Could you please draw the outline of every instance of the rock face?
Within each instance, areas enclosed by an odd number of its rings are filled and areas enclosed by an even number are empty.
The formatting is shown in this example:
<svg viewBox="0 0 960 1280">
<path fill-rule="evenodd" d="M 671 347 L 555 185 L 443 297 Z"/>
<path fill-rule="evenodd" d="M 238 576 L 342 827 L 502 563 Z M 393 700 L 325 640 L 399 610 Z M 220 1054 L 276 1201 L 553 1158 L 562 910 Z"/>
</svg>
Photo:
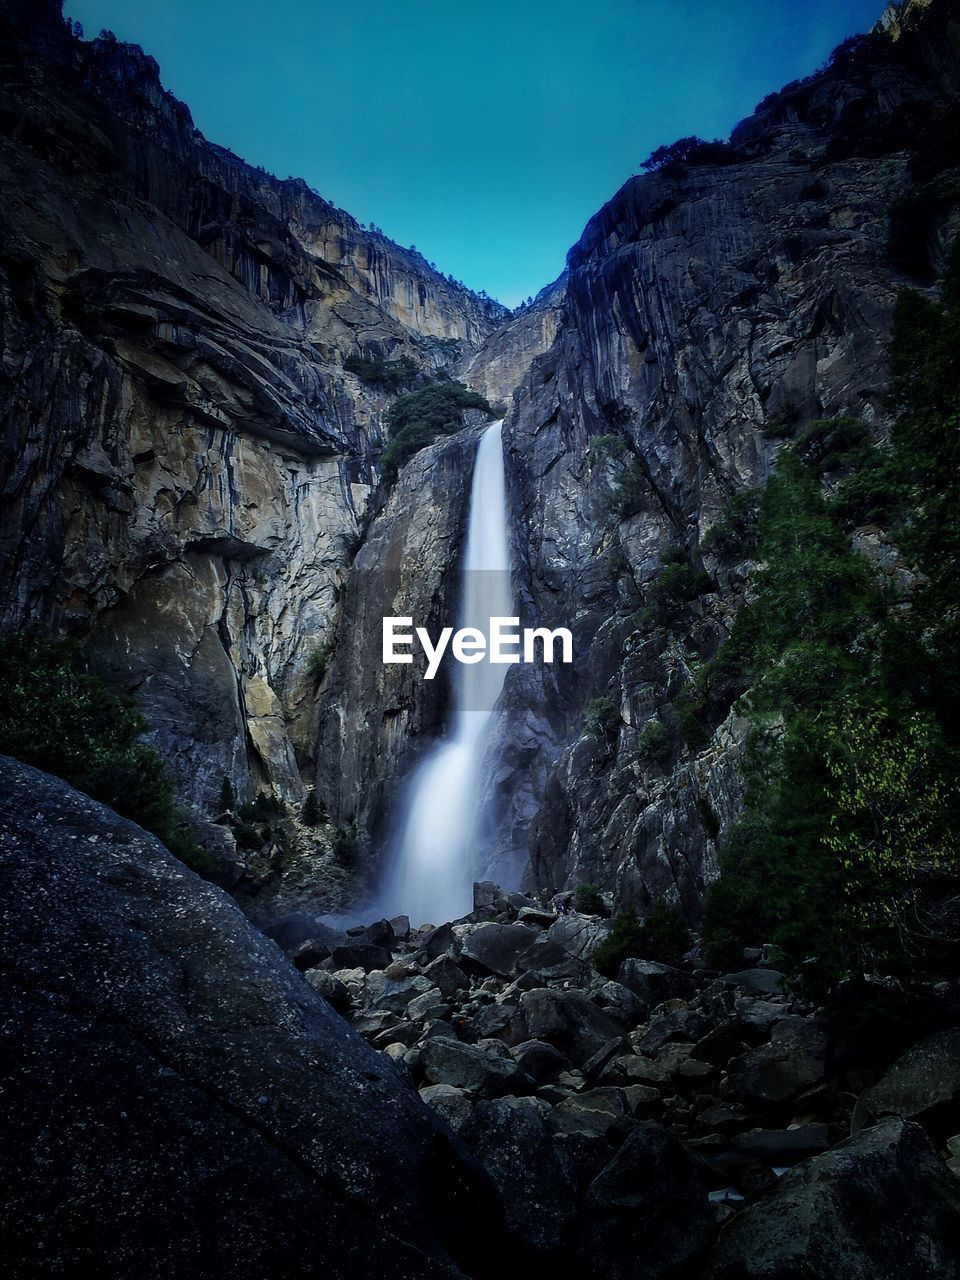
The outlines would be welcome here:
<svg viewBox="0 0 960 1280">
<path fill-rule="evenodd" d="M 163 91 L 155 62 L 131 46 L 73 38 L 52 0 L 12 2 L 0 22 L 6 76 L 0 100 L 0 173 L 8 196 L 2 216 L 3 402 L 2 626 L 48 623 L 81 633 L 139 699 L 184 798 L 208 813 L 226 774 L 244 799 L 263 786 L 298 804 L 310 769 L 333 820 L 355 839 L 360 871 L 375 872 L 401 783 L 445 724 L 448 689 L 379 663 L 380 617 L 395 608 L 428 624 L 451 616 L 477 424 L 414 457 L 388 498 L 376 485 L 388 395 L 346 369 L 347 357 L 408 358 L 423 369 L 448 369 L 509 408 L 504 434 L 515 538 L 516 594 L 522 621 L 574 629 L 575 668 L 511 668 L 489 748 L 490 867 L 518 869 L 529 859 L 528 884 L 554 889 L 590 880 L 640 908 L 667 895 L 695 922 L 719 841 L 739 812 L 744 723 L 731 713 L 704 744 L 685 745 L 675 703 L 695 664 L 713 655 L 737 609 L 751 565 L 723 562 L 701 542 L 731 496 L 766 479 L 783 435 L 819 417 L 854 413 L 878 436 L 886 430 L 884 354 L 894 296 L 907 278 L 888 252 L 891 202 L 910 187 L 909 149 L 916 129 L 960 84 L 956 29 L 947 0 L 894 7 L 879 35 L 763 103 L 713 163 L 675 166 L 629 181 L 589 222 L 561 278 L 515 315 L 461 288 L 293 180 L 277 181 L 200 137 L 184 106 Z M 711 581 L 670 623 L 648 618 L 652 580 L 675 552 Z M 950 200 L 940 200 L 923 228 L 927 269 L 942 264 L 956 216 Z M 607 712 L 588 729 L 584 709 L 597 698 Z M 652 759 L 644 730 L 654 724 L 664 740 Z"/>
<path fill-rule="evenodd" d="M 204 809 L 215 803 L 222 776 L 230 776 L 242 800 L 266 783 L 290 801 L 304 797 L 299 770 L 314 747 L 312 654 L 335 630 L 338 594 L 356 546 L 383 438 L 381 419 L 388 398 L 343 368 L 346 356 L 408 357 L 423 368 L 446 367 L 481 344 L 507 312 L 436 274 L 421 257 L 362 227 L 296 180 L 279 181 L 202 139 L 184 106 L 162 90 L 155 62 L 132 45 L 73 39 L 53 2 L 5 4 L 0 29 L 5 76 L 0 105 L 0 174 L 7 196 L 2 217 L 3 403 L 2 623 L 6 628 L 39 621 L 89 635 L 93 647 L 138 695 L 156 744 L 173 767 L 182 797 Z"/>
<path fill-rule="evenodd" d="M 503 1238 L 497 1202 L 482 1173 L 398 1075 L 390 1060 L 372 1051 L 220 892 L 185 870 L 155 839 L 55 779 L 4 758 L 0 763 L 0 859 L 3 869 L 3 1107 L 4 1274 L 138 1275 L 243 1277 L 390 1274 L 414 1278 L 483 1275 Z"/>
</svg>

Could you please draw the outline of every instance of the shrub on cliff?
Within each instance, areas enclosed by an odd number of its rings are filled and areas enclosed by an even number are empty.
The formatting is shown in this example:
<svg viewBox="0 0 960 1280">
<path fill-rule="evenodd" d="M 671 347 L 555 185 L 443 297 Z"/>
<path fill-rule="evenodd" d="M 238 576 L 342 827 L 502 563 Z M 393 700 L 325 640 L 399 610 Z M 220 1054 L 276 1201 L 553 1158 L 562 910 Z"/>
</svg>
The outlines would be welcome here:
<svg viewBox="0 0 960 1280">
<path fill-rule="evenodd" d="M 574 896 L 574 905 L 576 910 L 583 914 L 592 914 L 601 915 L 605 914 L 605 904 L 600 890 L 596 885 L 588 883 L 582 883 L 577 886 Z"/>
<path fill-rule="evenodd" d="M 477 409 L 491 415 L 492 410 L 484 397 L 456 380 L 443 377 L 417 391 L 400 396 L 390 408 L 386 416 L 390 441 L 380 460 L 381 473 L 386 483 L 392 483 L 401 468 L 415 453 L 431 444 L 439 437 L 452 434 L 462 428 L 464 409 Z"/>
<path fill-rule="evenodd" d="M 679 911 L 660 898 L 642 923 L 633 909 L 628 909 L 618 914 L 608 935 L 598 946 L 593 957 L 594 968 L 604 976 L 615 979 L 624 960 L 630 958 L 639 958 L 669 965 L 678 964 L 692 945 L 691 934 Z"/>
<path fill-rule="evenodd" d="M 387 360 L 380 358 L 368 358 L 355 354 L 346 358 L 343 366 L 346 371 L 354 374 L 366 385 L 393 392 L 415 385 L 421 375 L 421 371 L 414 361 L 405 355 L 396 360 Z"/>
<path fill-rule="evenodd" d="M 11 634 L 0 640 L 0 752 L 56 775 L 157 835 L 177 857 L 199 870 L 209 870 L 209 859 L 194 840 L 187 817 L 173 803 L 173 788 L 160 756 L 141 739 L 148 726 L 129 700 L 119 695 L 93 670 L 82 648 L 76 642 L 29 633 Z"/>
<path fill-rule="evenodd" d="M 663 171 L 669 174 L 681 172 L 688 164 L 725 164 L 733 162 L 738 158 L 738 153 L 730 144 L 719 140 L 707 141 L 696 136 L 687 136 L 672 143 L 657 148 L 642 163 L 641 167 L 646 171 Z"/>
</svg>

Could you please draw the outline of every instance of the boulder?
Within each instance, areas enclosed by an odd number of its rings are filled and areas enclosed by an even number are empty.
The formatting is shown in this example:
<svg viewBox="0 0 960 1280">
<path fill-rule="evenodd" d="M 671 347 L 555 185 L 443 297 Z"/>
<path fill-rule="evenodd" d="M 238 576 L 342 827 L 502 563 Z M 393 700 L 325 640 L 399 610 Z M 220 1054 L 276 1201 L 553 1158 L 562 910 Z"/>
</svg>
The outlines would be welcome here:
<svg viewBox="0 0 960 1280">
<path fill-rule="evenodd" d="M 333 974 L 321 969 L 312 969 L 305 975 L 307 983 L 335 1008 L 340 1014 L 346 1014 L 352 1007 L 352 998 L 346 985 Z"/>
<path fill-rule="evenodd" d="M 560 916 L 549 928 L 547 934 L 548 939 L 562 947 L 564 951 L 578 959 L 589 960 L 600 944 L 608 935 L 609 929 L 593 920 L 578 916 Z"/>
<path fill-rule="evenodd" d="M 463 971 L 449 955 L 443 954 L 426 966 L 423 971 L 424 976 L 439 989 L 444 997 L 450 997 L 456 992 L 468 987 L 469 981 Z"/>
<path fill-rule="evenodd" d="M 622 1028 L 605 1012 L 580 991 L 558 991 L 548 988 L 537 988 L 523 993 L 521 997 L 521 1019 L 526 1034 L 524 1038 L 543 1040 L 553 1045 L 575 1063 L 584 1062 L 613 1039 L 622 1039 Z"/>
<path fill-rule="evenodd" d="M 474 1100 L 464 1089 L 446 1084 L 433 1084 L 421 1088 L 419 1092 L 421 1099 L 437 1113 L 449 1126 L 454 1132 L 458 1132 L 470 1115 L 474 1106 Z"/>
<path fill-rule="evenodd" d="M 481 975 L 486 974 L 507 977 L 517 971 L 521 957 L 530 950 L 537 938 L 537 931 L 521 924 L 484 923 L 475 927 L 462 941 L 460 963 L 465 970 Z"/>
<path fill-rule="evenodd" d="M 4 1233 L 0 1254 L 5 1275 L 190 1276 L 219 1280 L 266 1276 L 350 1278 L 384 1274 L 415 1279 L 494 1271 L 508 1244 L 493 1187 L 464 1147 L 399 1078 L 389 1058 L 375 1053 L 218 889 L 192 874 L 152 836 L 51 776 L 0 758 L 0 958 L 6 977 L 0 1002 L 0 1179 Z"/>
<path fill-rule="evenodd" d="M 548 929 L 557 918 L 556 913 L 549 910 L 537 907 L 526 906 L 519 909 L 518 916 L 518 922 L 537 927 Z"/>
<path fill-rule="evenodd" d="M 805 1158 L 825 1151 L 831 1145 L 828 1125 L 821 1123 L 801 1124 L 782 1130 L 753 1129 L 737 1135 L 733 1141 L 734 1148 L 741 1153 L 775 1165 L 792 1165 Z"/>
<path fill-rule="evenodd" d="M 800 1017 L 788 1017 L 775 1024 L 770 1043 L 750 1050 L 728 1064 L 728 1078 L 735 1094 L 748 1103 L 773 1104 L 785 1102 L 804 1089 L 818 1083 L 824 1078 L 827 1035 L 825 1026 L 813 1020 Z"/>
<path fill-rule="evenodd" d="M 620 1121 L 631 1113 L 624 1091 L 618 1088 L 605 1087 L 583 1091 L 561 1102 L 556 1106 L 551 1121 L 558 1132 L 572 1133 L 576 1132 L 605 1135 Z"/>
<path fill-rule="evenodd" d="M 655 962 L 631 957 L 623 961 L 618 977 L 619 982 L 630 990 L 640 1000 L 644 1015 L 658 1005 L 670 999 L 686 997 L 693 993 L 694 983 L 689 975 L 675 968 Z"/>
<path fill-rule="evenodd" d="M 944 1167 L 923 1130 L 913 1123 L 890 1118 L 790 1171 L 763 1201 L 746 1209 L 726 1227 L 707 1274 L 710 1280 L 909 1280 L 956 1280 L 960 1272 L 960 1183 Z"/>
<path fill-rule="evenodd" d="M 426 960 L 430 961 L 448 953 L 455 958 L 459 950 L 459 945 L 455 937 L 451 924 L 446 923 L 427 931 L 422 937 L 419 949 Z"/>
<path fill-rule="evenodd" d="M 579 1254 L 587 1274 L 618 1280 L 679 1280 L 690 1275 L 714 1239 L 716 1228 L 706 1192 L 693 1161 L 677 1140 L 656 1123 L 649 1121 L 636 1124 L 614 1157 L 588 1186 L 578 1231 Z"/>
<path fill-rule="evenodd" d="M 384 918 L 365 927 L 362 937 L 364 941 L 373 946 L 377 946 L 389 951 L 395 944 L 396 940 L 393 928 L 390 922 Z"/>
<path fill-rule="evenodd" d="M 364 1003 L 370 1011 L 384 1010 L 397 1014 L 403 1014 L 412 1000 L 425 993 L 437 990 L 427 977 L 415 973 L 400 977 L 393 977 L 383 970 L 377 969 L 368 973 L 365 986 Z"/>
<path fill-rule="evenodd" d="M 783 975 L 779 971 L 767 968 L 753 968 L 724 975 L 720 980 L 729 985 L 745 988 L 762 995 L 776 995 L 781 993 L 783 989 Z"/>
<path fill-rule="evenodd" d="M 346 944 L 346 934 L 327 926 L 316 924 L 310 937 L 292 950 L 291 957 L 296 967 L 303 971 L 313 968 L 331 956 L 334 948 Z"/>
<path fill-rule="evenodd" d="M 364 942 L 348 942 L 347 944 L 335 947 L 332 952 L 331 957 L 335 969 L 344 969 L 361 968 L 368 973 L 374 970 L 384 970 L 391 962 L 392 957 L 390 951 L 385 948 Z"/>
<path fill-rule="evenodd" d="M 960 1028 L 951 1028 L 935 1032 L 911 1048 L 893 1063 L 876 1084 L 861 1094 L 854 1111 L 851 1127 L 854 1132 L 884 1116 L 893 1115 L 908 1119 L 924 1120 L 931 1112 L 936 1112 L 941 1124 L 945 1124 L 947 1133 L 954 1132 L 960 1111 Z"/>
<path fill-rule="evenodd" d="M 553 1046 L 538 1040 L 528 1040 L 514 1047 L 512 1051 L 512 1056 L 522 1070 L 538 1084 L 555 1083 L 561 1073 L 568 1070 L 571 1065 L 568 1059 Z"/>
<path fill-rule="evenodd" d="M 464 1044 L 446 1036 L 434 1036 L 426 1040 L 421 1047 L 420 1066 L 428 1082 L 436 1084 L 448 1084 L 468 1091 L 476 1097 L 496 1097 L 509 1092 L 524 1093 L 533 1091 L 533 1082 L 512 1059 L 498 1057 L 472 1045 Z"/>
<path fill-rule="evenodd" d="M 514 1100 L 500 1099 L 479 1102 L 460 1131 L 461 1136 L 493 1180 L 504 1204 L 509 1229 L 524 1246 L 545 1260 L 561 1256 L 569 1246 L 576 1209 L 575 1186 L 569 1164 L 561 1156 L 543 1119 L 530 1106 L 517 1106 Z"/>
</svg>

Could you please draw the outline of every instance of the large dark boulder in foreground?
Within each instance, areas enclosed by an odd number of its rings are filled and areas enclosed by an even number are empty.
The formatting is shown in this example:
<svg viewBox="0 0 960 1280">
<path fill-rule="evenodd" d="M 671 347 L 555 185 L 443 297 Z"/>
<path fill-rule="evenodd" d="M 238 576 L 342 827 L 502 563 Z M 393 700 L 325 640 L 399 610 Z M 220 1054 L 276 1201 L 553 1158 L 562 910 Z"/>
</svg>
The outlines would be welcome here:
<svg viewBox="0 0 960 1280">
<path fill-rule="evenodd" d="M 141 829 L 48 775 L 0 757 L 0 957 L 5 971 L 0 1051 L 0 1182 L 3 1192 L 0 1273 L 9 1278 L 40 1275 L 258 1280 L 385 1275 L 414 1279 L 488 1275 L 507 1237 L 490 1181 L 434 1114 L 294 970 L 276 947 L 252 928 L 224 893 L 200 880 Z"/>
<path fill-rule="evenodd" d="M 768 1198 L 740 1214 L 724 1229 L 708 1280 L 907 1280 L 955 1280 L 960 1274 L 960 1181 L 945 1168 L 920 1125 L 891 1119 L 792 1169 Z"/>
<path fill-rule="evenodd" d="M 675 1137 L 651 1121 L 636 1126 L 613 1158 L 591 1183 L 584 1201 L 578 1235 L 581 1261 L 586 1274 L 612 1280 L 680 1280 L 696 1274 L 699 1262 L 714 1239 L 716 1229 L 707 1194 L 690 1156 Z"/>
</svg>

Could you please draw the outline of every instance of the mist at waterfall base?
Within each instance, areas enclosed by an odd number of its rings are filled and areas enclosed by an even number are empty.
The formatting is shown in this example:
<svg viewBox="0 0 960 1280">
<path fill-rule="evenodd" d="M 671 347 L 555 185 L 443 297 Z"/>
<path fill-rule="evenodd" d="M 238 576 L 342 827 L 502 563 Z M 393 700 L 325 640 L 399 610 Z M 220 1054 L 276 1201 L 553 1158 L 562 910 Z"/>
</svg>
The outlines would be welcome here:
<svg viewBox="0 0 960 1280">
<path fill-rule="evenodd" d="M 488 730 L 508 667 L 482 662 L 451 664 L 453 717 L 449 733 L 434 746 L 413 773 L 405 789 L 398 831 L 392 845 L 379 900 L 385 915 L 407 914 L 414 925 L 450 921 L 472 910 L 472 884 L 476 877 L 483 762 Z M 462 597 L 459 625 L 489 631 L 490 618 L 514 613 L 501 431 L 502 421 L 487 428 L 479 443 L 472 480 L 466 542 L 461 570 Z"/>
</svg>

